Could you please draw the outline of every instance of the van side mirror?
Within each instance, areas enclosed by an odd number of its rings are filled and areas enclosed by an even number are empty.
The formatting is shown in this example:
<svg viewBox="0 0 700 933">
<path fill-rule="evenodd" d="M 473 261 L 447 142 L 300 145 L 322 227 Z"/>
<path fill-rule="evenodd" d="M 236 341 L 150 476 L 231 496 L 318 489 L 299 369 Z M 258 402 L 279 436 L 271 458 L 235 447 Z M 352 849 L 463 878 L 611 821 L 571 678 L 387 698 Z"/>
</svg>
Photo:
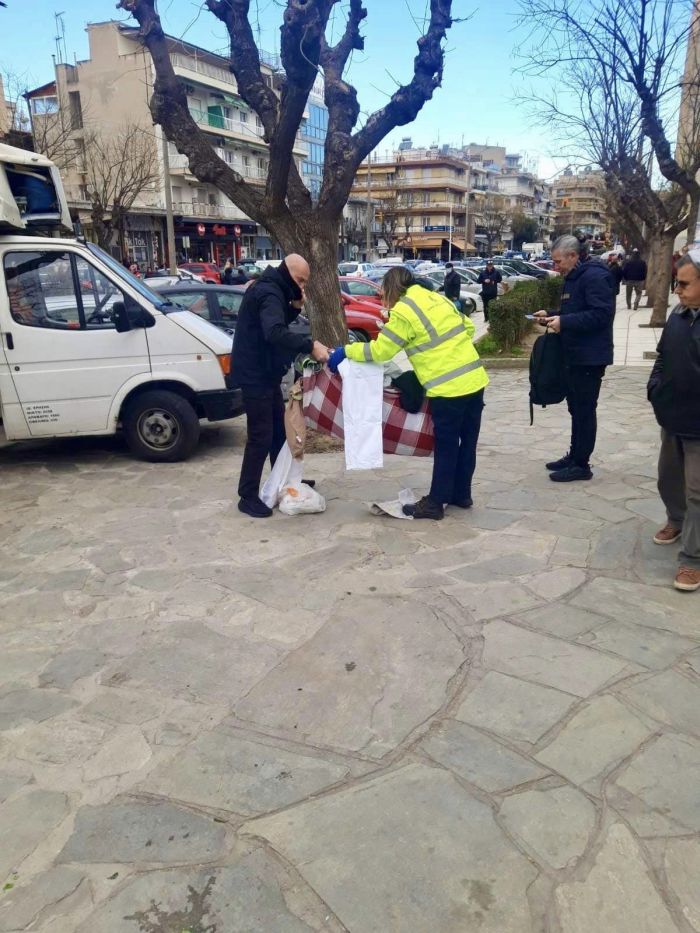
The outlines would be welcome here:
<svg viewBox="0 0 700 933">
<path fill-rule="evenodd" d="M 114 322 L 116 331 L 122 333 L 135 329 L 142 328 L 149 328 L 155 325 L 155 318 L 145 309 L 135 302 L 131 301 L 127 299 L 127 302 L 114 302 L 112 309 L 112 318 Z"/>
</svg>

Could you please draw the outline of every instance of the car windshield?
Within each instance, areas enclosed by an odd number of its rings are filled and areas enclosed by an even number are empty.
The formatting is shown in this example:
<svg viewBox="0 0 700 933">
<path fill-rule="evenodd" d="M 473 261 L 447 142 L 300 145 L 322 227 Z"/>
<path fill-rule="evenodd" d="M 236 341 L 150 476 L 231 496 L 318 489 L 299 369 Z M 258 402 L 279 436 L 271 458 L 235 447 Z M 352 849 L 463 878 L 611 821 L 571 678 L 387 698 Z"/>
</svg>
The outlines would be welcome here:
<svg viewBox="0 0 700 933">
<path fill-rule="evenodd" d="M 161 311 L 172 304 L 155 291 L 125 269 L 123 265 L 98 246 L 92 243 L 87 243 L 86 245 L 89 251 L 103 262 L 119 278 L 125 281 L 138 292 L 143 297 Z"/>
</svg>

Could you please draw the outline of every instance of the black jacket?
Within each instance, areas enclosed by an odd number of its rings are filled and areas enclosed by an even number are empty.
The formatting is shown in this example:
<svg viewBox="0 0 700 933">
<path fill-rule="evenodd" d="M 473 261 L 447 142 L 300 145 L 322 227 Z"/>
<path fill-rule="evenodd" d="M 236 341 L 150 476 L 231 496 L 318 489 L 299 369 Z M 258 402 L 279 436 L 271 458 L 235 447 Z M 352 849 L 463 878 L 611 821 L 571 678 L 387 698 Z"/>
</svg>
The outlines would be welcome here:
<svg viewBox="0 0 700 933">
<path fill-rule="evenodd" d="M 619 294 L 620 290 L 620 286 L 623 276 L 622 266 L 618 263 L 608 263 L 608 270 L 613 278 L 616 294 Z"/>
<path fill-rule="evenodd" d="M 443 288 L 444 293 L 447 298 L 454 301 L 459 299 L 462 280 L 458 273 L 453 268 L 445 276 Z"/>
<path fill-rule="evenodd" d="M 690 310 L 679 304 L 668 317 L 657 348 L 658 356 L 649 379 L 647 391 L 648 398 L 652 405 L 658 422 L 668 433 L 687 437 L 700 438 L 700 314 L 694 320 Z"/>
<path fill-rule="evenodd" d="M 647 274 L 647 263 L 640 257 L 628 259 L 623 265 L 622 270 L 624 281 L 645 281 Z"/>
<path fill-rule="evenodd" d="M 613 363 L 613 325 L 615 310 L 615 291 L 613 277 L 603 263 L 594 259 L 579 262 L 565 278 L 560 310 L 562 346 L 567 363 L 574 365 L 609 365 Z"/>
<path fill-rule="evenodd" d="M 297 354 L 310 352 L 313 346 L 312 338 L 290 332 L 289 326 L 298 316 L 300 312 L 291 306 L 291 301 L 300 297 L 301 293 L 284 264 L 277 268 L 268 268 L 258 280 L 248 288 L 241 304 L 236 324 L 232 355 L 232 372 L 236 386 L 247 388 L 268 389 L 278 385 Z"/>
<path fill-rule="evenodd" d="M 498 293 L 498 285 L 502 280 L 502 275 L 500 271 L 494 267 L 491 271 L 485 269 L 480 272 L 477 283 L 482 285 L 482 296 L 489 297 L 497 297 Z M 488 278 L 490 284 L 484 284 Z"/>
</svg>

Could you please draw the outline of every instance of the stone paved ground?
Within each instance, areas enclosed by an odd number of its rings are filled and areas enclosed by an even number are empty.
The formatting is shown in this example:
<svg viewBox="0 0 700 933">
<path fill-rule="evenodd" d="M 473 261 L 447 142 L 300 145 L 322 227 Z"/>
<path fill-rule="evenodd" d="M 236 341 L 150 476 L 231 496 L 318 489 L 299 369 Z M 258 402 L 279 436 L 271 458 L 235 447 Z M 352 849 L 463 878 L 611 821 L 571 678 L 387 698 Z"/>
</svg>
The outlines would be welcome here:
<svg viewBox="0 0 700 933">
<path fill-rule="evenodd" d="M 381 474 L 344 474 L 339 453 L 313 457 L 309 469 L 329 498 L 324 516 L 246 520 L 231 505 L 243 424 L 207 431 L 199 456 L 186 464 L 156 467 L 129 460 L 113 440 L 11 448 L 1 452 L 3 533 L 0 680 L 0 885 L 0 931 L 33 930 L 43 933 L 300 933 L 304 931 L 367 933 L 689 933 L 700 930 L 700 596 L 679 594 L 670 587 L 676 549 L 654 547 L 649 537 L 662 516 L 654 484 L 657 432 L 644 399 L 644 370 L 613 370 L 606 379 L 595 482 L 562 488 L 549 482 L 541 461 L 564 451 L 564 411 L 537 412 L 535 428 L 527 424 L 524 373 L 497 372 L 488 396 L 473 509 L 434 524 L 371 517 L 363 503 L 407 484 L 424 491 L 431 463 L 393 458 Z"/>
</svg>

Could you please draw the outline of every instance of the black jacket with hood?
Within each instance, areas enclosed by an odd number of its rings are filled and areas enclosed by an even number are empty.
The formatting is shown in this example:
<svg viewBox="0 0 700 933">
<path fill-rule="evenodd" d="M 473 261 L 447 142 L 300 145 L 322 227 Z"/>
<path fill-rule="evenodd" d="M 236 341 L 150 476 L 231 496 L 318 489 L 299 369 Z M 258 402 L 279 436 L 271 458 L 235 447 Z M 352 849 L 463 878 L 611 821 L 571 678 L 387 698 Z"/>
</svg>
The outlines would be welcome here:
<svg viewBox="0 0 700 933">
<path fill-rule="evenodd" d="M 310 353 L 313 346 L 312 338 L 290 332 L 289 326 L 301 312 L 290 304 L 303 296 L 284 263 L 277 268 L 268 268 L 258 280 L 248 288 L 242 302 L 237 319 L 232 354 L 232 374 L 236 385 L 242 388 L 267 390 L 278 386 L 295 357 L 300 353 Z"/>
<path fill-rule="evenodd" d="M 668 317 L 657 348 L 658 356 L 649 379 L 647 393 L 658 422 L 668 433 L 684 437 L 700 438 L 700 315 L 693 315 L 690 309 L 678 305 Z"/>
</svg>

